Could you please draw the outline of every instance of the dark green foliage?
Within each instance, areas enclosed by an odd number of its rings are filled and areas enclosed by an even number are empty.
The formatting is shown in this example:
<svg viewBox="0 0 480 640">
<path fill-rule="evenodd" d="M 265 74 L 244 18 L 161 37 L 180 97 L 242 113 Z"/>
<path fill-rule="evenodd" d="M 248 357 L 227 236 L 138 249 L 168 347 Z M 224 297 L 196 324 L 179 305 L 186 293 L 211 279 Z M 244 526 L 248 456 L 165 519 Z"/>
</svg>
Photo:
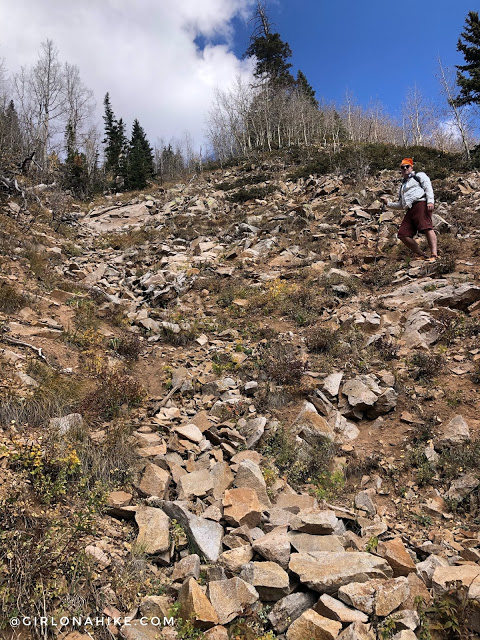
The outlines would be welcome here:
<svg viewBox="0 0 480 640">
<path fill-rule="evenodd" d="M 127 164 L 127 175 L 126 186 L 130 189 L 144 189 L 147 185 L 147 181 L 152 177 L 154 172 L 153 157 L 153 152 L 147 139 L 145 133 L 138 120 L 136 119 L 133 124 L 131 142 L 130 140 Z"/>
<path fill-rule="evenodd" d="M 250 57 L 255 56 L 257 60 L 256 67 L 254 73 L 255 77 L 260 78 L 266 78 L 272 82 L 276 87 L 294 87 L 295 81 L 289 70 L 292 65 L 286 61 L 291 57 L 292 53 L 291 49 L 288 43 L 283 42 L 279 33 L 272 33 L 271 26 L 264 7 L 258 1 L 256 15 L 256 28 L 251 38 L 249 46 L 244 55 Z"/>
<path fill-rule="evenodd" d="M 229 196 L 230 202 L 243 203 L 249 200 L 260 199 L 264 199 L 269 193 L 273 193 L 276 189 L 274 185 L 268 185 L 264 187 L 253 187 L 250 189 L 240 189 L 234 193 Z"/>
<path fill-rule="evenodd" d="M 87 170 L 85 154 L 79 152 L 77 145 L 75 125 L 69 120 L 66 130 L 66 148 L 67 154 L 63 170 L 63 185 L 66 189 L 70 189 L 75 196 L 81 198 L 85 197 L 88 193 L 89 187 L 89 178 Z"/>
<path fill-rule="evenodd" d="M 360 146 L 352 145 L 345 146 L 341 151 L 333 155 L 323 150 L 318 151 L 307 164 L 295 172 L 291 174 L 292 179 L 296 179 L 314 174 L 324 175 L 336 170 L 346 174 L 354 175 L 358 173 L 359 159 L 360 153 L 362 163 L 368 166 L 370 174 L 375 175 L 383 169 L 397 170 L 402 157 L 413 157 L 416 171 L 425 171 L 431 179 L 442 179 L 450 175 L 454 171 L 460 171 L 467 168 L 461 154 L 442 152 L 432 148 L 419 146 L 401 147 L 383 143 L 377 143 Z"/>
<path fill-rule="evenodd" d="M 480 104 L 480 23 L 478 11 L 470 11 L 467 17 L 464 31 L 462 32 L 457 44 L 457 50 L 464 55 L 465 65 L 457 65 L 457 83 L 460 89 L 460 93 L 456 100 L 456 105 Z"/>
<path fill-rule="evenodd" d="M 291 50 L 289 45 L 281 40 L 280 34 L 276 33 L 270 33 L 254 38 L 246 52 L 246 56 L 256 56 L 257 62 L 254 74 L 259 78 L 266 76 L 275 84 L 279 86 L 290 86 L 294 84 L 294 80 L 289 70 L 292 65 L 286 61 L 292 54 Z"/>
<path fill-rule="evenodd" d="M 3 167 L 11 166 L 20 160 L 21 147 L 23 142 L 23 138 L 20 127 L 18 117 L 13 100 L 8 105 L 4 111 L 0 110 L 0 165 Z"/>
<path fill-rule="evenodd" d="M 297 73 L 296 84 L 296 89 L 300 95 L 307 97 L 314 107 L 318 108 L 318 102 L 315 97 L 315 92 L 312 86 L 308 82 L 306 77 L 300 69 Z"/>
<path fill-rule="evenodd" d="M 475 600 L 468 597 L 469 585 L 464 584 L 459 580 L 455 581 L 447 582 L 448 590 L 440 596 L 437 596 L 425 612 L 431 620 L 430 628 L 440 634 L 440 637 L 448 639 L 466 639 L 472 637 L 469 621 L 476 618 L 480 608 L 480 604 Z"/>
<path fill-rule="evenodd" d="M 103 141 L 105 145 L 105 163 L 104 168 L 106 173 L 111 175 L 115 179 L 117 175 L 124 176 L 125 172 L 125 158 L 127 145 L 127 141 L 125 135 L 125 125 L 122 119 L 118 120 L 115 117 L 110 102 L 109 94 L 107 93 L 104 100 L 105 112 L 104 118 L 105 126 L 105 137 Z"/>
<path fill-rule="evenodd" d="M 271 179 L 271 176 L 264 174 L 253 175 L 247 176 L 240 178 L 233 182 L 222 182 L 215 185 L 215 188 L 219 190 L 228 191 L 232 190 L 236 188 L 242 187 L 253 184 L 258 184 L 266 181 Z"/>
</svg>

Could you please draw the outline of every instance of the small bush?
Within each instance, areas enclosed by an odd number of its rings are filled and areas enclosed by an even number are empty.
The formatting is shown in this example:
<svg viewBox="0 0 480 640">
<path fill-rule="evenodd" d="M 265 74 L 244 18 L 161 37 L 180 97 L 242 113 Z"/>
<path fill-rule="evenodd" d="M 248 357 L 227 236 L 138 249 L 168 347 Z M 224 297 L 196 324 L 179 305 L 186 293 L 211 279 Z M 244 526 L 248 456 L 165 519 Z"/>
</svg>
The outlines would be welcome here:
<svg viewBox="0 0 480 640">
<path fill-rule="evenodd" d="M 388 362 L 397 358 L 398 357 L 399 347 L 397 343 L 393 338 L 382 335 L 370 345 L 369 349 L 373 354 L 377 355 L 382 360 Z"/>
<path fill-rule="evenodd" d="M 120 368 L 105 372 L 99 375 L 99 383 L 96 389 L 91 392 L 83 401 L 81 407 L 81 412 L 87 414 L 93 418 L 97 417 L 103 420 L 110 420 L 119 415 L 123 409 L 127 410 L 139 406 L 145 397 L 145 391 L 139 382 Z"/>
<path fill-rule="evenodd" d="M 17 289 L 7 282 L 0 283 L 0 311 L 4 313 L 13 313 L 23 307 L 28 305 L 29 301 L 28 297 L 16 290 Z"/>
<path fill-rule="evenodd" d="M 90 438 L 88 429 L 84 428 L 75 429 L 69 432 L 69 437 L 80 461 L 81 476 L 88 487 L 103 486 L 109 488 L 128 486 L 133 480 L 141 461 L 132 445 L 131 437 L 134 427 L 127 421 L 118 418 L 109 427 L 105 439 L 101 442 L 95 442 Z"/>
<path fill-rule="evenodd" d="M 293 346 L 289 344 L 284 344 L 280 342 L 276 342 L 269 346 L 265 351 L 263 355 L 264 365 L 264 371 L 270 380 L 282 384 L 292 385 L 299 382 L 305 369 L 305 364 L 298 356 Z"/>
<path fill-rule="evenodd" d="M 163 325 L 163 335 L 165 342 L 177 346 L 183 346 L 189 344 L 198 337 L 200 324 L 199 322 L 194 320 L 190 322 L 188 321 L 172 322 L 171 326 Z"/>
<path fill-rule="evenodd" d="M 9 456 L 10 465 L 12 469 L 25 471 L 38 498 L 47 505 L 58 500 L 66 495 L 69 484 L 74 476 L 78 474 L 80 462 L 75 450 L 67 445 L 56 442 L 48 447 L 43 447 L 37 443 L 30 441 L 25 443 L 21 442 L 14 442 L 14 449 Z"/>
<path fill-rule="evenodd" d="M 443 275 L 449 273 L 454 272 L 456 267 L 456 262 L 454 257 L 450 255 L 446 255 L 444 256 L 440 256 L 435 263 L 432 264 L 430 270 L 431 274 L 439 275 Z"/>
<path fill-rule="evenodd" d="M 26 502 L 29 497 L 17 492 L 0 503 L 0 566 L 2 570 L 0 577 L 0 608 L 12 616 L 36 616 L 39 612 L 39 593 L 42 599 L 42 615 L 54 615 L 56 610 L 54 602 L 67 595 L 72 571 L 81 548 L 87 544 L 75 527 L 67 518 L 56 515 L 41 513 Z M 0 621 L 0 630 L 6 627 L 7 618 Z"/>
<path fill-rule="evenodd" d="M 416 352 L 411 359 L 410 363 L 413 368 L 414 379 L 421 379 L 430 380 L 435 375 L 440 373 L 444 365 L 444 359 L 441 355 L 433 354 L 429 352 Z"/>
<path fill-rule="evenodd" d="M 286 428 L 281 426 L 267 438 L 262 448 L 262 454 L 272 461 L 280 473 L 286 475 L 288 481 L 293 487 L 298 488 L 304 483 L 321 484 L 326 476 L 328 466 L 332 459 L 335 452 L 335 448 L 332 442 L 326 438 L 313 447 L 308 446 L 306 451 L 300 450 L 295 438 Z"/>
<path fill-rule="evenodd" d="M 305 341 L 309 350 L 318 353 L 327 353 L 331 351 L 338 340 L 338 336 L 337 332 L 327 327 L 320 325 L 318 325 L 305 332 Z"/>
<path fill-rule="evenodd" d="M 399 265 L 394 262 L 386 264 L 377 264 L 370 268 L 362 278 L 362 281 L 367 285 L 376 290 L 391 284 L 395 273 L 399 269 Z"/>
<path fill-rule="evenodd" d="M 315 282 L 305 282 L 283 298 L 280 308 L 281 313 L 289 317 L 293 320 L 300 326 L 310 325 L 314 323 L 318 320 L 318 316 L 330 305 L 331 301 L 328 295 L 323 295 L 321 290 Z"/>
<path fill-rule="evenodd" d="M 437 465 L 440 475 L 448 481 L 458 477 L 458 471 L 460 467 L 465 471 L 473 470 L 478 471 L 478 462 L 480 454 L 480 439 L 475 439 L 469 442 L 452 447 L 447 448 L 442 451 Z"/>
<path fill-rule="evenodd" d="M 94 301 L 87 297 L 82 297 L 76 296 L 68 299 L 66 302 L 67 305 L 74 309 L 75 313 L 73 321 L 74 326 L 77 331 L 84 332 L 91 329 L 97 329 L 101 320 L 98 315 L 98 308 Z"/>
<path fill-rule="evenodd" d="M 249 200 L 253 200 L 258 199 L 263 200 L 267 195 L 272 193 L 276 191 L 276 187 L 273 185 L 268 185 L 264 187 L 253 187 L 249 189 L 244 189 L 242 188 L 228 197 L 231 202 L 242 204 Z"/>
<path fill-rule="evenodd" d="M 434 315 L 438 323 L 437 328 L 440 328 L 440 343 L 450 346 L 455 340 L 457 338 L 465 335 L 467 331 L 466 320 L 465 316 L 460 313 L 456 313 L 449 309 L 443 307 L 437 310 Z"/>
<path fill-rule="evenodd" d="M 424 451 L 425 446 L 419 446 L 410 450 L 407 459 L 406 469 L 414 467 L 416 474 L 416 480 L 419 486 L 425 486 L 431 483 L 432 480 L 435 475 L 434 469 L 426 457 Z"/>
<path fill-rule="evenodd" d="M 140 229 L 128 230 L 124 232 L 110 233 L 101 236 L 98 241 L 98 245 L 102 248 L 107 247 L 111 247 L 116 250 L 124 250 L 144 244 L 147 242 L 153 242 L 162 236 L 154 229 L 144 227 Z"/>
<path fill-rule="evenodd" d="M 127 360 L 138 360 L 141 353 L 143 345 L 139 337 L 135 334 L 127 334 L 127 335 L 112 338 L 109 343 L 109 347 L 117 354 L 123 357 Z"/>
<path fill-rule="evenodd" d="M 219 190 L 228 191 L 232 190 L 236 188 L 243 187 L 248 185 L 257 184 L 268 181 L 270 178 L 270 176 L 266 174 L 257 174 L 243 177 L 236 180 L 232 182 L 222 182 L 215 185 L 215 188 Z"/>
</svg>

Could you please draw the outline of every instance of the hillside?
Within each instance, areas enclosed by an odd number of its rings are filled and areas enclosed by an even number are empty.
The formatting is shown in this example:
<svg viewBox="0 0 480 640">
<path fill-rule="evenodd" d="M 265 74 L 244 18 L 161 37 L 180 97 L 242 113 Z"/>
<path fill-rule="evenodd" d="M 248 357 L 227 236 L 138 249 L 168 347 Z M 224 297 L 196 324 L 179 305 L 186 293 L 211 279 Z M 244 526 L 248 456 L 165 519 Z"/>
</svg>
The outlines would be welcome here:
<svg viewBox="0 0 480 640">
<path fill-rule="evenodd" d="M 0 597 L 6 616 L 3 638 L 55 637 L 69 640 L 183 638 L 322 639 L 464 637 L 480 631 L 477 603 L 480 570 L 478 397 L 480 386 L 480 178 L 475 171 L 433 179 L 440 258 L 434 265 L 412 259 L 395 237 L 400 217 L 390 210 L 379 219 L 381 194 L 397 194 L 399 172 L 385 170 L 360 182 L 339 173 L 305 176 L 272 155 L 261 162 L 203 172 L 188 183 L 137 193 L 101 197 L 88 205 L 47 190 L 40 195 L 44 206 L 6 193 L 0 201 L 1 228 L 0 341 L 3 376 L 0 403 Z M 39 624 L 8 629 L 9 616 L 48 616 L 49 635 Z M 85 616 L 105 618 L 102 624 L 85 623 Z M 163 625 L 164 616 L 175 619 L 175 626 Z M 63 616 L 69 624 L 53 626 Z"/>
</svg>

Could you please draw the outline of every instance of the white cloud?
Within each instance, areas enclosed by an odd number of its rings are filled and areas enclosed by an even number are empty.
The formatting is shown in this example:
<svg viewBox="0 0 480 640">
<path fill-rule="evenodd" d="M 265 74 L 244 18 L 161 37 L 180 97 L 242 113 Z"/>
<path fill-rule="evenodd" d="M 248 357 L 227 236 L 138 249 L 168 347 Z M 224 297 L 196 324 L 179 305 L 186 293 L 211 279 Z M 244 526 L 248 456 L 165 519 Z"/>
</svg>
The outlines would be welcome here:
<svg viewBox="0 0 480 640">
<path fill-rule="evenodd" d="M 42 41 L 52 39 L 59 50 L 60 60 L 79 66 L 82 81 L 94 91 L 98 105 L 97 118 L 102 128 L 103 98 L 108 90 L 115 115 L 123 118 L 129 128 L 137 117 L 152 143 L 160 136 L 167 140 L 188 130 L 197 144 L 202 143 L 205 115 L 211 103 L 214 88 L 227 89 L 237 76 L 251 77 L 252 62 L 238 59 L 231 49 L 233 16 L 247 17 L 253 6 L 253 0 L 115 0 L 17 0 L 0 3 L 0 54 L 10 72 L 35 63 Z M 207 46 L 201 51 L 194 45 L 197 37 L 207 38 Z M 211 38 L 222 39 L 223 44 L 212 45 Z"/>
</svg>

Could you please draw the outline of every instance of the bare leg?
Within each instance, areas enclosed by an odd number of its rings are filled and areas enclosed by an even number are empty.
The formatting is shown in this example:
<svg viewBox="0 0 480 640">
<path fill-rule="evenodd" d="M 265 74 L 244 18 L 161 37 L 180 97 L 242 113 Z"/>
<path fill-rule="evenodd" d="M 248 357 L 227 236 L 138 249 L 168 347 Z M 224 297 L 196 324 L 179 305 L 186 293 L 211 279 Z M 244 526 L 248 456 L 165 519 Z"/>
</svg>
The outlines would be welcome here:
<svg viewBox="0 0 480 640">
<path fill-rule="evenodd" d="M 421 250 L 419 246 L 416 241 L 412 238 L 410 237 L 402 236 L 398 238 L 415 254 L 419 256 L 425 257 L 425 255 Z"/>
<path fill-rule="evenodd" d="M 427 230 L 426 229 L 425 234 L 430 251 L 432 257 L 437 257 L 437 238 L 434 230 Z"/>
</svg>

